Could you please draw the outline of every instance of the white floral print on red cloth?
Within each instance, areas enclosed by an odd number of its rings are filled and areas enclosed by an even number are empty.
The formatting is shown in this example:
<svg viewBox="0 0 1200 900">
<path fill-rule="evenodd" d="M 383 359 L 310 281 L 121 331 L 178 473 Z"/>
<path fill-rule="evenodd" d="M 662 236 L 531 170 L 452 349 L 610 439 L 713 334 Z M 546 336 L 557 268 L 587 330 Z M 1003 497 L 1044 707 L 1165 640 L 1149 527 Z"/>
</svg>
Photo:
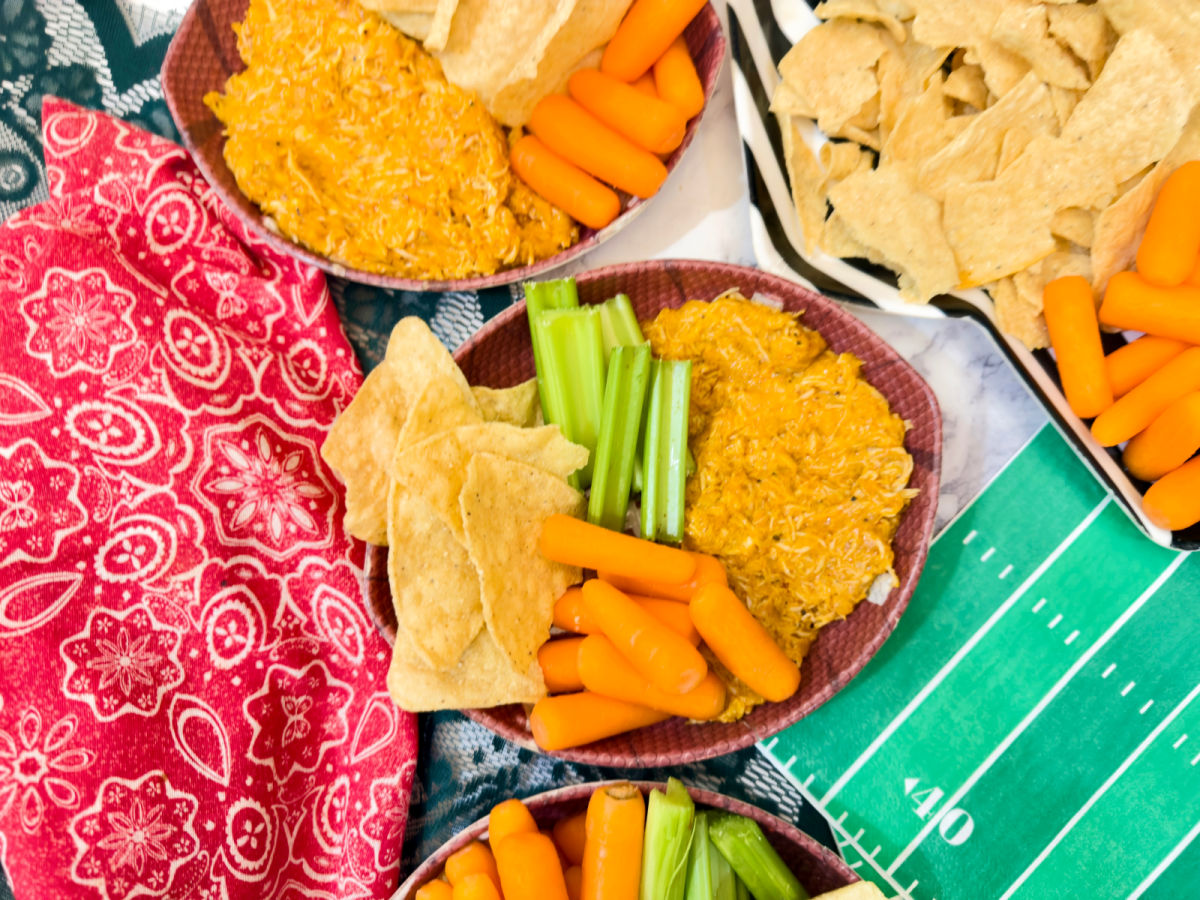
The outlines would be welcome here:
<svg viewBox="0 0 1200 900">
<path fill-rule="evenodd" d="M 341 530 L 344 496 L 317 452 L 324 434 L 362 380 L 320 273 L 271 252 L 226 215 L 182 149 L 107 116 L 48 99 L 43 124 L 51 200 L 0 225 L 0 497 L 0 859 L 20 897 L 385 897 L 394 889 L 415 764 L 415 721 L 395 708 L 383 688 L 390 651 L 365 616 L 359 594 L 363 548 Z"/>
</svg>

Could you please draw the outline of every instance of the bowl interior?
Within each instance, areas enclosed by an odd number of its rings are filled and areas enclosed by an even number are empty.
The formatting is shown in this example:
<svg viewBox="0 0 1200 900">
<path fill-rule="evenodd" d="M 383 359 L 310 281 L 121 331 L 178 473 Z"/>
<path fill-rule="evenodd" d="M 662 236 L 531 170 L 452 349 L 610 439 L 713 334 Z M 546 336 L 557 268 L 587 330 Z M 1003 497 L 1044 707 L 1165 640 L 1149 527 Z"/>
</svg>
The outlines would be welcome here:
<svg viewBox="0 0 1200 900">
<path fill-rule="evenodd" d="M 723 795 L 689 788 L 689 793 L 698 806 L 727 811 L 748 817 L 758 822 L 766 837 L 809 893 L 815 895 L 846 886 L 860 880 L 848 866 L 831 851 L 787 822 L 750 805 Z M 524 800 L 541 829 L 552 827 L 559 820 L 585 811 L 592 791 L 602 783 L 574 785 L 539 794 Z M 439 874 L 449 856 L 469 843 L 486 835 L 488 821 L 485 816 L 446 842 L 405 880 L 393 895 L 392 900 L 413 900 L 419 887 Z M 665 783 L 635 782 L 647 796 L 652 788 L 666 789 Z"/>
<path fill-rule="evenodd" d="M 202 101 L 209 91 L 222 91 L 229 76 L 243 70 L 232 25 L 243 19 L 250 0 L 194 0 L 170 45 L 162 69 L 163 95 L 183 141 L 203 175 L 227 208 L 263 240 L 276 249 L 340 277 L 385 288 L 420 291 L 474 290 L 524 280 L 567 263 L 609 238 L 628 224 L 650 200 L 622 196 L 622 214 L 600 231 L 581 227 L 579 241 L 571 247 L 535 264 L 480 277 L 437 281 L 390 277 L 348 268 L 303 248 L 270 228 L 257 206 L 242 194 L 223 156 L 224 141 L 221 124 Z M 707 111 L 725 53 L 726 44 L 718 16 L 711 5 L 706 4 L 683 33 L 705 90 Z M 689 122 L 683 143 L 664 161 L 669 171 L 673 170 L 692 141 L 704 110 Z"/>
<path fill-rule="evenodd" d="M 800 690 L 786 702 L 763 704 L 738 722 L 693 724 L 676 717 L 651 727 L 554 754 L 577 762 L 618 767 L 667 766 L 726 754 L 765 739 L 818 708 L 854 677 L 892 632 L 916 585 L 931 540 L 939 490 L 942 433 L 940 413 L 931 388 L 897 353 L 864 325 L 830 301 L 794 283 L 757 270 L 731 265 L 693 261 L 657 261 L 608 267 L 576 276 L 582 302 L 600 302 L 621 291 L 629 295 L 640 319 L 650 318 L 664 307 L 677 307 L 690 299 L 710 299 L 735 286 L 746 296 L 757 294 L 781 303 L 785 310 L 803 312 L 802 323 L 820 332 L 834 350 L 852 352 L 863 361 L 863 376 L 886 397 L 894 411 L 911 424 L 905 441 L 915 463 L 910 485 L 920 491 L 905 512 L 893 543 L 898 583 L 882 604 L 860 603 L 848 618 L 823 628 L 803 662 Z M 523 302 L 498 315 L 457 351 L 455 357 L 469 382 L 504 388 L 535 375 Z M 387 548 L 369 546 L 364 591 L 372 616 L 390 639 L 394 634 L 395 620 L 387 579 Z M 522 705 L 463 711 L 468 716 L 510 740 L 535 750 Z"/>
</svg>

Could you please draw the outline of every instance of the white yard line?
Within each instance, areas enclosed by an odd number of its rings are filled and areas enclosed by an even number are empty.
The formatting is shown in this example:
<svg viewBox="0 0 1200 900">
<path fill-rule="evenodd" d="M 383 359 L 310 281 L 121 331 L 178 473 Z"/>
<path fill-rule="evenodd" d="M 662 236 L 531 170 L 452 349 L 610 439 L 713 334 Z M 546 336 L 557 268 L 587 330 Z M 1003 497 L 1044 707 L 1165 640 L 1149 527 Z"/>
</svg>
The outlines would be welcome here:
<svg viewBox="0 0 1200 900">
<path fill-rule="evenodd" d="M 954 654 L 933 677 L 886 726 L 833 784 L 821 799 L 821 805 L 828 804 L 921 705 L 1008 611 L 1020 600 L 1045 572 L 1095 520 L 1110 502 L 1112 497 L 1107 496 L 1081 521 L 1055 549 L 993 613 L 985 622 Z"/>
<path fill-rule="evenodd" d="M 894 872 L 939 824 L 946 813 L 957 806 L 962 799 L 1075 676 L 1108 642 L 1159 589 L 1179 567 L 1188 556 L 1180 552 L 1168 566 L 1152 583 L 1109 627 L 1095 642 L 1090 645 L 1039 701 L 944 803 L 888 868 L 889 873 Z"/>
<path fill-rule="evenodd" d="M 1154 741 L 1191 702 L 1200 692 L 1199 683 L 1189 693 L 1148 735 L 1071 818 L 1026 869 L 998 900 L 1007 900 L 1012 896 L 1084 816 L 1123 775 Z"/>
<path fill-rule="evenodd" d="M 1130 894 L 1127 900 L 1136 900 L 1140 897 L 1192 842 L 1200 833 L 1200 821 L 1198 821 L 1167 855 Z"/>
</svg>

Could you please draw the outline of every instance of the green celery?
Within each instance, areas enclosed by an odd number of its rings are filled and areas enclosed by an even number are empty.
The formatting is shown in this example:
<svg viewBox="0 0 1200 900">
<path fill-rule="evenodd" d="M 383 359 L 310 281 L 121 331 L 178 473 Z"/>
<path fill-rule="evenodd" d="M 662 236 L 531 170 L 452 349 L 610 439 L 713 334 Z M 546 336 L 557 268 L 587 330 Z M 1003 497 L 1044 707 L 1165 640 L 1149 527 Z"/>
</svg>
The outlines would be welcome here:
<svg viewBox="0 0 1200 900">
<path fill-rule="evenodd" d="M 588 521 L 609 529 L 623 531 L 625 523 L 638 438 L 650 369 L 651 355 L 649 344 L 635 346 L 617 345 L 610 354 L 588 506 Z"/>
<path fill-rule="evenodd" d="M 694 804 L 681 781 L 669 777 L 667 792 L 652 789 L 648 800 L 641 871 L 640 900 L 683 900 L 687 875 L 689 848 L 693 832 Z"/>
<path fill-rule="evenodd" d="M 625 294 L 619 294 L 599 305 L 606 359 L 615 346 L 636 346 L 646 342 L 635 314 L 629 297 Z"/>
<path fill-rule="evenodd" d="M 753 900 L 753 898 L 745 883 L 735 877 L 735 896 L 736 900 Z"/>
<path fill-rule="evenodd" d="M 691 360 L 655 360 L 652 365 L 643 450 L 643 485 L 640 510 L 641 537 L 648 540 L 677 543 L 682 542 L 684 521 L 684 496 L 687 474 L 686 466 L 691 367 Z"/>
<path fill-rule="evenodd" d="M 696 814 L 688 865 L 688 873 L 685 900 L 737 900 L 736 889 L 737 879 L 727 861 L 715 848 L 708 836 L 708 823 L 712 813 L 702 812 Z"/>
<path fill-rule="evenodd" d="M 728 861 L 739 878 L 756 900 L 805 900 L 809 897 L 797 879 L 767 840 L 756 822 L 742 816 L 724 814 L 714 817 L 709 824 L 709 836 L 719 851 Z"/>
<path fill-rule="evenodd" d="M 603 410 L 605 362 L 598 310 L 593 306 L 542 311 L 538 314 L 535 325 L 542 339 L 542 349 L 550 395 L 561 398 L 561 404 L 547 420 L 560 426 L 568 440 L 588 448 L 589 462 L 577 473 L 579 487 L 584 488 L 590 484 Z"/>
<path fill-rule="evenodd" d="M 562 424 L 564 415 L 563 406 L 565 399 L 561 394 L 562 381 L 546 371 L 548 362 L 544 348 L 544 338 L 539 329 L 538 322 L 540 314 L 546 310 L 575 308 L 579 306 L 578 294 L 574 277 L 540 282 L 528 282 L 524 286 L 527 317 L 529 322 L 539 396 L 545 420 L 549 423 Z"/>
</svg>

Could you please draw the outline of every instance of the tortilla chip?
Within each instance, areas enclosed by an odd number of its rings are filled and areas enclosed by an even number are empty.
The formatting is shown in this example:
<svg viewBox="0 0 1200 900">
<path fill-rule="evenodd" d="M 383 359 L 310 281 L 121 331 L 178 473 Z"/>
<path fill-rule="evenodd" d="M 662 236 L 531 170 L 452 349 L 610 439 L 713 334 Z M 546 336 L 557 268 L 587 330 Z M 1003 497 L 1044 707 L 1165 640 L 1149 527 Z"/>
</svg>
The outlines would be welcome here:
<svg viewBox="0 0 1200 900">
<path fill-rule="evenodd" d="M 1200 103 L 1200 10 L 1193 0 L 1100 0 L 1097 4 L 1118 34 L 1125 36 L 1139 30 L 1148 31 L 1167 49 L 1189 88 L 1191 104 Z"/>
<path fill-rule="evenodd" d="M 543 424 L 542 413 L 536 378 L 532 378 L 511 388 L 497 389 L 481 386 L 472 386 L 471 390 L 480 409 L 484 421 L 494 421 L 522 427 L 533 427 Z"/>
<path fill-rule="evenodd" d="M 489 632 L 481 630 L 453 667 L 443 672 L 430 671 L 394 653 L 387 677 L 388 690 L 394 702 L 401 708 L 411 712 L 421 712 L 445 709 L 483 708 L 512 703 L 535 703 L 546 694 L 544 681 L 536 663 L 520 673 L 514 669 Z"/>
<path fill-rule="evenodd" d="M 799 94 L 797 90 L 785 81 L 780 81 L 772 96 L 769 111 L 781 116 L 788 115 L 800 116 L 815 119 L 816 115 L 815 109 Z"/>
<path fill-rule="evenodd" d="M 981 41 L 969 51 L 966 58 L 969 63 L 979 65 L 983 71 L 985 83 L 992 94 L 998 97 L 1002 97 L 1022 82 L 1032 69 L 1021 56 L 989 38 Z"/>
<path fill-rule="evenodd" d="M 1087 74 L 1070 52 L 1064 49 L 1049 35 L 1046 8 L 1041 5 L 1008 4 L 1000 13 L 990 35 L 1000 45 L 1021 57 L 1028 63 L 1039 78 L 1049 84 L 1074 90 L 1085 90 L 1089 85 Z"/>
<path fill-rule="evenodd" d="M 388 570 L 391 593 L 399 627 L 405 631 L 407 644 L 416 657 L 408 662 L 421 664 L 435 671 L 443 671 L 455 665 L 484 625 L 477 572 L 465 547 L 434 510 L 425 497 L 407 490 L 402 485 L 394 484 L 389 492 L 388 515 Z"/>
<path fill-rule="evenodd" d="M 426 35 L 424 39 L 424 46 L 427 51 L 434 52 L 440 51 L 445 48 L 459 0 L 438 0 Z"/>
<path fill-rule="evenodd" d="M 1093 210 L 1075 208 L 1066 208 L 1057 211 L 1051 219 L 1051 232 L 1083 248 L 1088 248 L 1092 246 L 1096 216 Z"/>
<path fill-rule="evenodd" d="M 902 105 L 900 114 L 881 151 L 881 161 L 923 160 L 946 145 L 952 139 L 947 130 L 948 105 L 945 100 L 941 75 L 935 75 L 926 89 L 921 94 Z"/>
<path fill-rule="evenodd" d="M 1054 85 L 1050 85 L 1050 98 L 1053 106 L 1060 130 L 1065 126 L 1082 96 L 1083 92 L 1069 89 Z"/>
<path fill-rule="evenodd" d="M 482 422 L 483 418 L 472 389 L 463 390 L 463 385 L 456 380 L 435 374 L 423 387 L 413 402 L 396 441 L 396 448 L 404 447 L 421 442 L 427 438 L 453 428 Z"/>
<path fill-rule="evenodd" d="M 902 23 L 892 12 L 881 10 L 874 0 L 826 0 L 816 6 L 814 11 L 818 18 L 827 20 L 840 19 L 860 20 L 883 25 L 897 42 L 903 43 L 907 38 L 907 31 Z"/>
<path fill-rule="evenodd" d="M 386 545 L 388 480 L 387 472 L 399 434 L 412 404 L 425 383 L 436 374 L 458 383 L 466 391 L 466 382 L 450 354 L 420 318 L 407 317 L 399 321 L 391 333 L 384 360 L 370 373 L 352 402 L 337 418 L 321 448 L 322 456 L 346 484 L 345 530 L 368 543 Z"/>
<path fill-rule="evenodd" d="M 877 75 L 880 93 L 880 125 L 881 135 L 885 140 L 902 114 L 904 104 L 923 92 L 933 76 L 942 66 L 950 52 L 948 47 L 933 47 L 922 44 L 911 38 L 902 43 L 896 42 L 888 32 L 880 32 L 885 49 L 877 64 Z"/>
<path fill-rule="evenodd" d="M 1015 125 L 1004 134 L 996 170 L 998 176 L 1022 155 L 1034 136 L 1033 132 L 1023 125 Z"/>
<path fill-rule="evenodd" d="M 952 71 L 946 80 L 944 87 L 945 95 L 974 107 L 978 110 L 984 110 L 988 107 L 989 93 L 983 75 L 983 69 L 977 65 L 961 65 Z"/>
<path fill-rule="evenodd" d="M 854 142 L 829 141 L 821 145 L 819 152 L 820 165 L 824 170 L 825 184 L 837 183 L 860 169 L 873 167 L 875 156 Z"/>
<path fill-rule="evenodd" d="M 408 13 L 402 12 L 380 11 L 380 16 L 396 29 L 415 40 L 423 41 L 429 36 L 433 22 L 433 13 L 415 12 Z"/>
<path fill-rule="evenodd" d="M 854 174 L 838 184 L 830 191 L 830 200 L 855 239 L 879 253 L 896 269 L 913 280 L 916 294 L 925 299 L 953 288 L 958 280 L 954 254 L 943 235 L 939 202 L 917 190 L 915 167 L 904 163 L 888 163 L 877 169 Z"/>
<path fill-rule="evenodd" d="M 470 459 L 460 505 L 470 555 L 478 571 L 484 619 L 492 636 L 517 672 L 536 666 L 537 649 L 548 639 L 554 602 L 567 587 L 580 581 L 581 569 L 550 561 L 540 554 L 537 544 L 542 524 L 551 514 L 582 515 L 585 508 L 584 496 L 559 477 L 528 465 L 490 453 L 478 453 Z"/>
<path fill-rule="evenodd" d="M 965 2 L 952 3 L 941 0 L 909 0 L 916 14 L 912 25 L 913 34 L 917 41 L 932 46 L 955 47 L 972 47 L 988 38 L 1000 13 L 1005 6 L 1006 0 L 969 0 Z"/>
<path fill-rule="evenodd" d="M 798 216 L 806 252 L 811 253 L 821 234 L 827 211 L 824 187 L 825 176 L 816 158 L 804 139 L 796 117 L 780 116 L 779 120 L 785 161 L 791 187 L 794 206 Z"/>
<path fill-rule="evenodd" d="M 1116 34 L 1099 6 L 1072 3 L 1047 7 L 1048 33 L 1069 49 L 1087 65 L 1090 78 L 1094 81 L 1116 42 Z"/>
<path fill-rule="evenodd" d="M 1049 338 L 1040 305 L 1032 306 L 1026 302 L 1026 298 L 1019 294 L 1011 277 L 985 286 L 993 301 L 997 326 L 1005 333 L 1013 336 L 1032 349 L 1036 349 L 1049 346 Z"/>
<path fill-rule="evenodd" d="M 780 75 L 798 94 L 806 106 L 814 111 L 820 128 L 829 135 L 840 132 L 879 91 L 874 68 L 884 50 L 884 43 L 880 36 L 882 29 L 875 25 L 837 20 L 811 30 L 784 56 L 779 65 Z"/>
<path fill-rule="evenodd" d="M 844 219 L 835 210 L 826 221 L 819 244 L 821 249 L 832 256 L 843 258 L 868 258 L 875 257 L 872 261 L 881 264 L 885 264 L 881 257 L 853 237 L 845 223 Z"/>
</svg>

